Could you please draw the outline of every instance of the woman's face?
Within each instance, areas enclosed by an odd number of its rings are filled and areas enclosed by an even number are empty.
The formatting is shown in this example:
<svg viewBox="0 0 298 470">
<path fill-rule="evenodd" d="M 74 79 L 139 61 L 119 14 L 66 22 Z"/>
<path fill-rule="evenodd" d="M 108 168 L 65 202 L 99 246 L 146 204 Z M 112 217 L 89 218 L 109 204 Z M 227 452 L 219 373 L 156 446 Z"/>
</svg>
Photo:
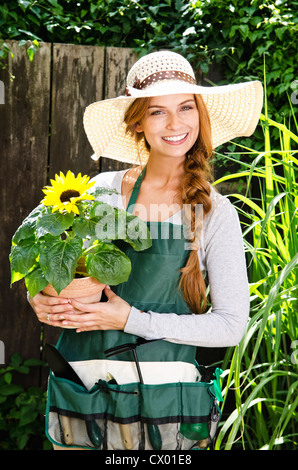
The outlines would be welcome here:
<svg viewBox="0 0 298 470">
<path fill-rule="evenodd" d="M 199 131 L 199 114 L 194 95 L 190 94 L 178 94 L 150 98 L 149 105 L 144 117 L 136 128 L 136 132 L 143 132 L 150 147 L 150 156 L 184 157 L 187 153 L 192 147 L 197 139 Z"/>
</svg>

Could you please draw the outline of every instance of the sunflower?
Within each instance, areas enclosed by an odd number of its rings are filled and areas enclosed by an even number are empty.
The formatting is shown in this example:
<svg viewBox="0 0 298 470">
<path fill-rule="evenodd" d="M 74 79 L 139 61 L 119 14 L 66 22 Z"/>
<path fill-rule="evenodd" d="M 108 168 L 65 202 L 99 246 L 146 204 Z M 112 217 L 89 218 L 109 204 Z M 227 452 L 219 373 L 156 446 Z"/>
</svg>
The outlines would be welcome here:
<svg viewBox="0 0 298 470">
<path fill-rule="evenodd" d="M 65 176 L 61 171 L 59 175 L 55 174 L 55 180 L 50 179 L 52 186 L 44 186 L 43 192 L 47 196 L 40 202 L 46 206 L 52 206 L 52 212 L 59 210 L 61 214 L 65 209 L 68 213 L 72 212 L 79 214 L 77 203 L 83 200 L 94 200 L 93 196 L 87 193 L 87 191 L 95 182 L 88 183 L 90 177 L 82 176 L 80 172 L 77 177 L 69 170 Z"/>
</svg>

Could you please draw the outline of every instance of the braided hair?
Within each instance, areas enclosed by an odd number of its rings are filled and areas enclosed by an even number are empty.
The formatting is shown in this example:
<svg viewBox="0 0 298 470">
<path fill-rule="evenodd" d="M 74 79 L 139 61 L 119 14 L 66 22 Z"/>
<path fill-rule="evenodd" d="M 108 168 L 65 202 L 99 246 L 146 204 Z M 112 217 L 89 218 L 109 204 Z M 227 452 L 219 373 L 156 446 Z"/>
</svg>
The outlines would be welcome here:
<svg viewBox="0 0 298 470">
<path fill-rule="evenodd" d="M 181 270 L 181 275 L 179 284 L 185 299 L 191 310 L 195 313 L 204 313 L 207 305 L 206 287 L 203 275 L 201 270 L 197 251 L 199 246 L 200 232 L 202 228 L 202 217 L 198 217 L 196 209 L 200 204 L 203 211 L 203 218 L 211 209 L 212 205 L 210 195 L 211 187 L 209 182 L 212 178 L 212 173 L 209 161 L 212 154 L 211 126 L 208 112 L 201 96 L 195 95 L 196 104 L 199 112 L 199 118 L 200 126 L 198 138 L 193 146 L 189 151 L 185 160 L 184 167 L 185 173 L 183 178 L 180 197 L 184 207 L 190 208 L 189 215 L 189 227 L 191 235 L 190 242 L 191 251 L 186 264 Z M 135 136 L 137 142 L 144 138 L 144 134 L 136 131 L 137 125 L 145 115 L 149 105 L 150 98 L 138 98 L 132 104 L 126 112 L 124 120 L 126 124 L 126 131 Z M 145 139 L 146 147 L 150 150 L 149 145 Z"/>
</svg>

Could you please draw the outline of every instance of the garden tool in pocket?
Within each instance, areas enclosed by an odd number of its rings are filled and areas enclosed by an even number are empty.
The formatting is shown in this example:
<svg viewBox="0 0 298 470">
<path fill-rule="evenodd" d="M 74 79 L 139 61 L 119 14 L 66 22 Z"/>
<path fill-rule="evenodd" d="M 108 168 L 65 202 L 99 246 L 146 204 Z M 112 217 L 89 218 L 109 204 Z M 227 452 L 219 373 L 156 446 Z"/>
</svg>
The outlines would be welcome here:
<svg viewBox="0 0 298 470">
<path fill-rule="evenodd" d="M 132 449 L 133 445 L 132 432 L 131 434 L 130 425 L 128 424 L 119 424 L 122 438 L 125 448 L 129 450 Z M 109 373 L 108 372 L 106 381 L 107 379 L 108 384 L 116 384 L 117 386 L 117 382 L 113 376 Z"/>
<path fill-rule="evenodd" d="M 69 380 L 85 388 L 86 388 L 83 382 L 70 365 L 61 354 L 54 346 L 47 343 L 45 346 L 45 351 L 46 359 L 55 376 Z M 95 420 L 85 420 L 88 435 L 94 447 L 99 448 L 102 443 L 102 437 L 101 432 Z M 60 413 L 59 416 L 63 430 L 64 438 L 62 438 L 62 442 L 67 445 L 73 445 L 73 439 L 69 417 Z"/>
<path fill-rule="evenodd" d="M 146 343 L 146 344 L 157 340 L 146 340 L 142 338 L 138 338 L 137 343 L 128 343 L 109 349 L 105 351 L 106 357 L 110 357 L 116 354 L 123 353 L 128 351 L 132 351 L 134 357 L 136 368 L 138 373 L 139 379 L 140 384 L 144 384 L 136 349 L 139 346 Z M 154 450 L 160 450 L 162 447 L 162 439 L 157 425 L 147 423 L 147 427 L 149 440 Z M 141 435 L 140 450 L 144 449 L 145 438 L 144 433 L 144 424 L 141 420 Z"/>
</svg>

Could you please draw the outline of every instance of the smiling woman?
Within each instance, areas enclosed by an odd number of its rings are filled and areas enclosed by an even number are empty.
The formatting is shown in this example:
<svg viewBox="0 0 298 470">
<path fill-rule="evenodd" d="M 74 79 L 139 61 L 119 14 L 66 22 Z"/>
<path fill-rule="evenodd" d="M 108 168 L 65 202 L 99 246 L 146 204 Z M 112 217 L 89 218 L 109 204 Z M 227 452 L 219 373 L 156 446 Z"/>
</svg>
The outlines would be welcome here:
<svg viewBox="0 0 298 470">
<path fill-rule="evenodd" d="M 153 234 L 151 246 L 139 253 L 126 244 L 123 248 L 131 263 L 131 272 L 127 280 L 112 289 L 106 289 L 107 301 L 87 304 L 78 302 L 49 304 L 43 296 L 38 295 L 30 301 L 34 309 L 50 315 L 54 324 L 73 326 L 76 330 L 64 330 L 57 346 L 59 352 L 71 365 L 85 385 L 86 390 L 75 383 L 52 374 L 49 381 L 47 415 L 47 435 L 54 445 L 66 445 L 61 436 L 61 416 L 69 417 L 75 446 L 80 448 L 179 450 L 208 447 L 214 437 L 220 416 L 219 403 L 222 399 L 219 380 L 220 369 L 208 373 L 196 363 L 196 346 L 223 347 L 237 344 L 243 336 L 249 313 L 249 292 L 241 230 L 236 211 L 228 199 L 215 192 L 210 183 L 209 161 L 214 147 L 235 137 L 252 134 L 258 121 L 262 103 L 262 87 L 259 81 L 211 88 L 197 86 L 191 65 L 180 55 L 166 50 L 142 57 L 129 71 L 125 96 L 93 103 L 87 109 L 84 116 L 84 126 L 96 158 L 103 156 L 136 165 L 128 170 L 98 174 L 93 181 L 95 187 L 105 187 L 109 192 L 99 198 L 102 204 L 110 203 L 121 214 L 125 209 L 133 217 L 137 210 L 140 218 L 144 217 Z M 100 438 L 95 445 L 86 431 L 85 421 L 95 420 L 100 430 Z M 153 208 L 164 206 L 169 210 L 157 211 L 156 219 L 152 220 Z M 64 189 L 81 192 L 78 186 Z"/>
</svg>

